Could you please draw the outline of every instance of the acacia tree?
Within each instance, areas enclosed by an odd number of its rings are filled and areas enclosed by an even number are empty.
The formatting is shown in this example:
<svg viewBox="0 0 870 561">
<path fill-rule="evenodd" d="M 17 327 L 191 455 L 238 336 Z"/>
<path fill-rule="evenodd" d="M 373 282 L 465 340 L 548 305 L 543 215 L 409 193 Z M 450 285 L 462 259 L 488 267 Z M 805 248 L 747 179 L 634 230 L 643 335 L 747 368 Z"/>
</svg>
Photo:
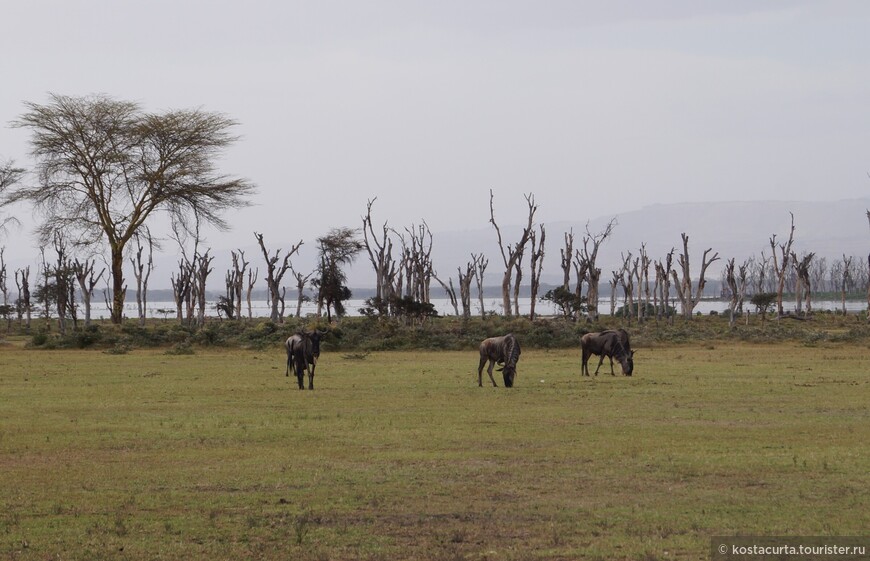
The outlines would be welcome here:
<svg viewBox="0 0 870 561">
<path fill-rule="evenodd" d="M 0 166 L 0 197 L 10 188 L 20 180 L 24 173 L 24 169 L 14 167 L 14 162 L 10 160 Z M 7 226 L 11 223 L 17 223 L 17 220 L 11 216 L 4 217 L 0 214 L 0 234 L 5 232 Z M 3 199 L 0 199 L 0 206 L 3 206 L 4 202 Z"/>
<path fill-rule="evenodd" d="M 331 323 L 331 310 L 334 310 L 338 317 L 343 317 L 345 309 L 343 302 L 351 298 L 351 290 L 345 285 L 346 279 L 345 266 L 353 262 L 357 254 L 364 248 L 364 244 L 357 239 L 357 231 L 349 228 L 337 228 L 331 230 L 327 235 L 317 239 L 319 254 L 318 276 L 312 280 L 312 284 L 317 287 L 318 315 L 322 314 L 322 307 L 326 305 L 327 317 Z"/>
<path fill-rule="evenodd" d="M 26 103 L 27 111 L 12 125 L 30 130 L 32 154 L 36 160 L 37 184 L 10 188 L 4 202 L 30 202 L 45 218 L 38 230 L 42 242 L 50 241 L 52 231 L 60 229 L 77 238 L 71 240 L 76 246 L 107 244 L 112 285 L 111 318 L 114 324 L 122 322 L 125 293 L 124 260 L 128 242 L 159 212 L 166 212 L 174 222 L 185 224 L 191 213 L 221 230 L 229 227 L 220 215 L 224 210 L 245 206 L 254 189 L 249 181 L 218 174 L 214 160 L 237 139 L 229 131 L 237 122 L 221 114 L 198 110 L 174 110 L 161 113 L 146 113 L 137 103 L 117 100 L 107 96 L 71 97 L 51 94 L 48 104 Z"/>
</svg>

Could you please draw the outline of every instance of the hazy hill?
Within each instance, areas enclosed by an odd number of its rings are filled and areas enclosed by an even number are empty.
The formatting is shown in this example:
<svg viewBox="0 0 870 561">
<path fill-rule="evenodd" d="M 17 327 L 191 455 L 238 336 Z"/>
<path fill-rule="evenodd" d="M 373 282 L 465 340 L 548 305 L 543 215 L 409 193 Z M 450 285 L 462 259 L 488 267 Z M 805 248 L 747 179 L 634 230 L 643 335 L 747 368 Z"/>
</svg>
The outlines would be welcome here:
<svg viewBox="0 0 870 561">
<path fill-rule="evenodd" d="M 812 251 L 830 261 L 842 257 L 843 253 L 864 259 L 870 251 L 870 230 L 866 213 L 870 206 L 869 198 L 829 202 L 795 202 L 779 201 L 665 204 L 651 206 L 617 215 L 617 224 L 612 236 L 599 251 L 599 264 L 608 279 L 610 271 L 619 267 L 622 261 L 621 254 L 631 252 L 636 256 L 641 244 L 645 244 L 648 255 L 653 259 L 660 259 L 672 248 L 682 251 L 681 233 L 685 232 L 689 237 L 690 258 L 697 272 L 703 250 L 711 248 L 722 258 L 710 267 L 710 274 L 718 276 L 723 262 L 732 256 L 740 262 L 748 257 L 771 254 L 769 238 L 776 233 L 778 243 L 787 241 L 790 225 L 790 212 L 794 214 L 795 230 L 794 251 L 799 254 Z M 497 282 L 503 270 L 494 232 L 490 227 L 458 232 L 435 232 L 433 259 L 440 274 L 456 276 L 456 266 L 464 266 L 471 252 L 487 254 L 491 262 L 487 270 L 489 284 Z M 586 220 L 547 223 L 547 255 L 545 259 L 545 282 L 560 282 L 561 275 L 559 250 L 564 246 L 564 234 L 573 228 L 577 248 L 586 230 Z M 608 216 L 589 221 L 589 230 L 594 233 L 601 231 L 612 217 Z M 517 240 L 519 227 L 503 229 L 506 240 Z"/>
</svg>

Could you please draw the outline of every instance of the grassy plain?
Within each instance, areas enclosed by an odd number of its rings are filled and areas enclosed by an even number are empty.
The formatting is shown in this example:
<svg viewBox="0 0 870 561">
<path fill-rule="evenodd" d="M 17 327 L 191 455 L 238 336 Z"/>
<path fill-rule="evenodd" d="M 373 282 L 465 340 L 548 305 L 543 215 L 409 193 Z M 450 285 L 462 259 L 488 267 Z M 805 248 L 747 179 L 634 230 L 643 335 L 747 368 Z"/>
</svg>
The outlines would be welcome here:
<svg viewBox="0 0 870 561">
<path fill-rule="evenodd" d="M 199 350 L 193 356 L 169 356 L 158 350 L 136 350 L 122 356 L 91 351 L 34 351 L 15 345 L 0 346 L 0 558 L 16 560 L 79 559 L 168 560 L 345 560 L 708 559 L 713 535 L 862 535 L 870 526 L 867 492 L 870 487 L 870 354 L 867 344 L 756 344 L 728 342 L 639 348 L 635 376 L 581 378 L 577 350 L 523 350 L 515 389 L 477 387 L 475 352 L 382 352 L 360 358 L 335 352 L 322 355 L 313 391 L 299 391 L 284 372 L 281 350 Z"/>
</svg>

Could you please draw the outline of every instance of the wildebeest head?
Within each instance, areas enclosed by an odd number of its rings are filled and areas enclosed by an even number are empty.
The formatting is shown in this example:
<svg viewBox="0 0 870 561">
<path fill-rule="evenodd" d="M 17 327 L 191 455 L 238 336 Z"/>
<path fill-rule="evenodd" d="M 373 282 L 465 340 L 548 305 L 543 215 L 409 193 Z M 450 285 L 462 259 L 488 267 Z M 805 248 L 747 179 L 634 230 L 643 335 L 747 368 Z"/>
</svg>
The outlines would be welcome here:
<svg viewBox="0 0 870 561">
<path fill-rule="evenodd" d="M 617 358 L 622 366 L 623 374 L 627 376 L 631 376 L 633 371 L 633 359 L 634 351 L 632 350 Z"/>
<path fill-rule="evenodd" d="M 315 330 L 306 334 L 311 342 L 311 347 L 312 355 L 315 359 L 319 358 L 320 352 L 320 345 L 322 338 L 325 333 L 319 330 Z"/>
<path fill-rule="evenodd" d="M 502 370 L 504 385 L 505 387 L 509 388 L 513 386 L 516 373 L 516 365 L 506 365 Z"/>
</svg>

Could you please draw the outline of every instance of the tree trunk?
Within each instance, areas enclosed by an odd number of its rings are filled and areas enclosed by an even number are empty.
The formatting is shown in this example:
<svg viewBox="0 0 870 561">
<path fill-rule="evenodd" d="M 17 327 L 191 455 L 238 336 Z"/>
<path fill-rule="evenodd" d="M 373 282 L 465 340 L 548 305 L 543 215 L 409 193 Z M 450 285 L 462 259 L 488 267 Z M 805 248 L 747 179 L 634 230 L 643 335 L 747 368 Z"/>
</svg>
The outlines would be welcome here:
<svg viewBox="0 0 870 561">
<path fill-rule="evenodd" d="M 112 286 L 112 307 L 110 316 L 113 324 L 120 325 L 123 321 L 126 287 L 124 283 L 123 268 L 124 263 L 123 256 L 123 246 L 116 245 L 111 248 L 111 269 L 113 285 Z"/>
</svg>

